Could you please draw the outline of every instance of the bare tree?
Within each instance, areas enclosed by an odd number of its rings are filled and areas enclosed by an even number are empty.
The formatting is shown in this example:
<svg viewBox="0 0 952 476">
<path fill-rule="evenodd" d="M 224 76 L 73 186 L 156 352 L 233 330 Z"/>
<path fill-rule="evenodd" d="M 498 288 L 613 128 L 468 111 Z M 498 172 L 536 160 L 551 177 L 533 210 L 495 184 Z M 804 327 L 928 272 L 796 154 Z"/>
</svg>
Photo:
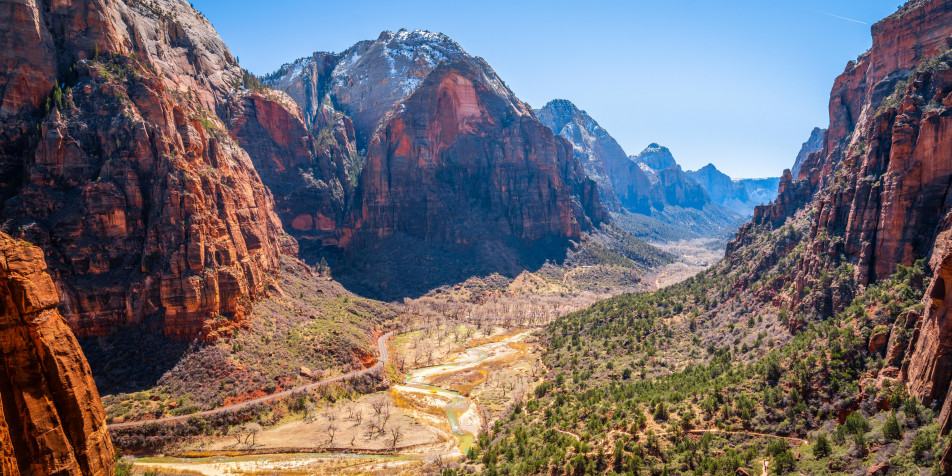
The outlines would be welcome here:
<svg viewBox="0 0 952 476">
<path fill-rule="evenodd" d="M 375 415 L 379 415 L 384 407 L 388 405 L 389 402 L 385 396 L 381 394 L 376 396 L 372 398 L 370 403 L 375 413 Z"/>
<path fill-rule="evenodd" d="M 245 433 L 245 429 L 244 425 L 241 425 L 233 427 L 228 431 L 229 435 L 236 438 L 236 446 L 242 442 L 242 437 Z"/>
<path fill-rule="evenodd" d="M 389 429 L 392 450 L 395 450 L 397 444 L 399 440 L 403 438 L 403 431 L 397 426 L 391 426 L 390 431 Z"/>
<path fill-rule="evenodd" d="M 244 430 L 246 434 L 245 440 L 245 444 L 247 445 L 249 436 L 252 440 L 251 445 L 254 448 L 256 440 L 256 435 L 262 431 L 263 429 L 260 424 L 256 423 L 250 423 L 245 426 Z"/>
<path fill-rule="evenodd" d="M 337 427 L 335 421 L 329 421 L 328 425 L 325 430 L 329 437 L 328 444 L 332 444 L 337 431 Z"/>
</svg>

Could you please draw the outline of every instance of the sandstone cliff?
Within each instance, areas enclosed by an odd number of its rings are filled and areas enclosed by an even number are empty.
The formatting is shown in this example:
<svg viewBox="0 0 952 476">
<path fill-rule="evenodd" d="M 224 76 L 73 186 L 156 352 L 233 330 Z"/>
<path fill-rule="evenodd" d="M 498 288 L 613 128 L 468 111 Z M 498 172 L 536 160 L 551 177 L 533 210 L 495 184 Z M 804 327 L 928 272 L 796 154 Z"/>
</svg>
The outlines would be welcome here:
<svg viewBox="0 0 952 476">
<path fill-rule="evenodd" d="M 78 335 L 102 335 L 117 327 L 147 320 L 167 335 L 185 338 L 211 335 L 235 325 L 248 311 L 248 300 L 260 294 L 277 266 L 280 249 L 293 250 L 294 242 L 285 238 L 269 192 L 263 185 L 247 154 L 229 137 L 219 116 L 232 99 L 230 93 L 247 77 L 205 18 L 184 1 L 149 2 L 129 1 L 58 2 L 48 6 L 27 0 L 16 0 L 7 5 L 12 14 L 0 18 L 0 63 L 10 66 L 0 73 L 0 118 L 3 138 L 0 156 L 4 228 L 41 246 L 47 253 L 51 273 L 61 292 L 65 317 Z"/>
<path fill-rule="evenodd" d="M 113 473 L 113 450 L 105 420 L 105 414 L 88 365 L 76 340 L 57 310 L 59 301 L 54 284 L 47 272 L 42 250 L 23 241 L 17 241 L 0 232 L 0 350 L 0 465 L 0 473 L 7 475 L 28 474 L 109 475 Z"/>
</svg>

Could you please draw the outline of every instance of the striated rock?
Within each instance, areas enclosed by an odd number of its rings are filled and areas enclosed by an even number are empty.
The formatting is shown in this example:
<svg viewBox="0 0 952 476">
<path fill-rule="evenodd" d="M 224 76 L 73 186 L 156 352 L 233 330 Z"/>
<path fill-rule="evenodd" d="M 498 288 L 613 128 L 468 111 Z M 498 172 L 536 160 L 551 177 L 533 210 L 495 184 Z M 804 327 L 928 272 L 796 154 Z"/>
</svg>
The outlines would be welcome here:
<svg viewBox="0 0 952 476">
<path fill-rule="evenodd" d="M 579 162 L 573 158 L 569 144 L 539 122 L 529 107 L 514 96 L 484 61 L 477 59 L 441 63 L 389 118 L 386 125 L 371 142 L 360 185 L 362 192 L 360 208 L 355 211 L 354 236 L 365 244 L 399 233 L 427 241 L 474 245 L 480 241 L 514 237 L 527 243 L 548 238 L 578 239 L 582 230 L 606 219 L 594 182 L 586 178 Z"/>
<path fill-rule="evenodd" d="M 56 308 L 59 302 L 55 286 L 47 272 L 42 250 L 23 241 L 18 241 L 0 233 L 0 379 L 0 474 L 113 475 L 113 449 L 105 420 L 105 414 L 88 365 L 76 340 Z"/>
<path fill-rule="evenodd" d="M 327 115 L 313 119 L 319 123 L 326 123 L 316 138 L 312 135 L 297 104 L 282 92 L 273 90 L 243 94 L 228 113 L 233 119 L 229 125 L 231 133 L 248 153 L 263 181 L 275 197 L 276 210 L 286 229 L 298 239 L 312 241 L 322 246 L 337 246 L 346 220 L 346 212 L 354 194 L 354 180 L 359 172 L 359 159 L 355 146 L 354 128 L 348 117 L 327 107 L 317 112 Z"/>
<path fill-rule="evenodd" d="M 212 335 L 218 325 L 232 326 L 246 315 L 249 301 L 262 293 L 277 265 L 280 250 L 294 250 L 294 241 L 285 237 L 270 194 L 261 182 L 247 154 L 226 134 L 217 111 L 225 111 L 243 73 L 209 23 L 184 0 L 144 3 L 95 0 L 91 2 L 57 2 L 49 7 L 19 0 L 12 5 L 17 17 L 33 19 L 33 29 L 12 28 L 1 35 L 3 63 L 34 65 L 6 69 L 0 76 L 4 108 L 0 125 L 0 182 L 4 183 L 4 226 L 43 248 L 61 295 L 64 315 L 77 335 L 103 335 L 120 326 L 149 321 L 168 336 L 187 338 Z M 68 88 L 58 93 L 47 86 L 56 82 Z"/>
</svg>

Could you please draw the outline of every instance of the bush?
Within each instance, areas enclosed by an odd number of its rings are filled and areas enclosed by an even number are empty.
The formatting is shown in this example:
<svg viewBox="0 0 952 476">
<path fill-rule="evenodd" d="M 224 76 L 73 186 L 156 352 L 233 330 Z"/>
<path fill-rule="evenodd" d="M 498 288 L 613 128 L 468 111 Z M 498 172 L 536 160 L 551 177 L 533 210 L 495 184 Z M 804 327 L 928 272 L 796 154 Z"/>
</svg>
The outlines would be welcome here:
<svg viewBox="0 0 952 476">
<path fill-rule="evenodd" d="M 813 452 L 815 457 L 820 458 L 824 458 L 830 455 L 832 448 L 828 438 L 825 433 L 819 434 L 815 443 Z"/>
<path fill-rule="evenodd" d="M 901 428 L 894 412 L 888 416 L 884 425 L 882 429 L 883 435 L 886 439 L 894 441 L 901 439 L 902 433 Z"/>
</svg>

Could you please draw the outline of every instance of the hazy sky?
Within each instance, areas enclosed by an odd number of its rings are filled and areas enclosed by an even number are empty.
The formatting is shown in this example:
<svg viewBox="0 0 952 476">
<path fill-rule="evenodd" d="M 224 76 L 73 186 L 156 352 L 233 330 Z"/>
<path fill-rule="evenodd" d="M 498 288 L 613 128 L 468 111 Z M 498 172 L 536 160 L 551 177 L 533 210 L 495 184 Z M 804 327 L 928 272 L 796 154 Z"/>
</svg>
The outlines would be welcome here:
<svg viewBox="0 0 952 476">
<path fill-rule="evenodd" d="M 245 68 L 257 74 L 269 73 L 284 63 L 317 51 L 342 51 L 357 41 L 376 38 L 382 30 L 423 29 L 446 33 L 472 55 L 484 57 L 517 96 L 537 109 L 553 98 L 568 98 L 606 128 L 629 154 L 636 154 L 652 141 L 668 146 L 685 169 L 696 169 L 710 162 L 734 178 L 776 176 L 791 166 L 800 147 L 814 126 L 827 127 L 829 90 L 846 63 L 870 47 L 870 25 L 895 11 L 902 0 L 706 1 L 566 1 L 483 0 L 479 1 L 310 1 L 192 0 L 216 28 Z"/>
</svg>

